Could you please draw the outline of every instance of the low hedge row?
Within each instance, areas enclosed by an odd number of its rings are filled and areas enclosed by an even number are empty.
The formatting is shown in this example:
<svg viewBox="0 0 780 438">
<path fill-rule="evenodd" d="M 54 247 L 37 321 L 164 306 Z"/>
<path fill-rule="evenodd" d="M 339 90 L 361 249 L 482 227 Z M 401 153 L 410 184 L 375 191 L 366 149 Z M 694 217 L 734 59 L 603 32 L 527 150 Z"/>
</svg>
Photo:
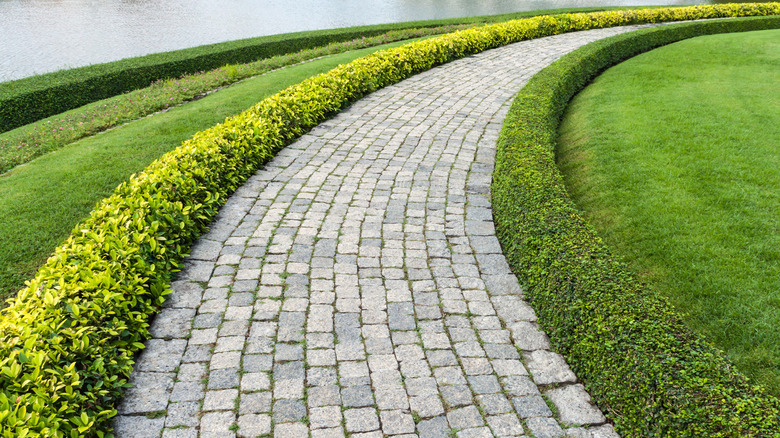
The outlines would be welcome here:
<svg viewBox="0 0 780 438">
<path fill-rule="evenodd" d="M 204 231 L 228 195 L 280 149 L 307 130 L 361 96 L 443 63 L 504 44 L 569 31 L 611 26 L 641 21 L 679 20 L 719 16 L 767 15 L 780 13 L 780 3 L 767 4 L 706 6 L 537 17 L 469 29 L 379 52 L 341 66 L 289 88 L 257 104 L 253 108 L 195 136 L 117 188 L 114 194 L 100 203 L 87 219 L 80 225 L 0 315 L 0 435 L 5 436 L 105 436 L 109 431 L 108 419 L 117 413 L 114 408 L 132 370 L 132 357 L 149 335 L 147 320 L 166 298 L 168 280 L 195 238 Z"/>
<path fill-rule="evenodd" d="M 7 131 L 86 104 L 150 85 L 153 81 L 209 70 L 230 64 L 242 64 L 265 58 L 292 53 L 337 42 L 342 42 L 362 37 L 371 37 L 390 31 L 421 27 L 438 27 L 443 25 L 494 22 L 504 17 L 503 21 L 530 13 L 518 13 L 496 16 L 488 16 L 411 22 L 365 26 L 319 31 L 308 31 L 245 39 L 137 57 L 101 64 L 59 71 L 8 82 L 0 83 L 0 133 Z"/>
<path fill-rule="evenodd" d="M 365 36 L 373 36 L 401 27 L 397 25 L 383 25 L 340 30 L 286 34 L 233 41 L 125 59 L 113 62 L 59 71 L 12 81 L 0 83 L 0 132 L 4 132 L 83 105 L 150 85 L 153 81 L 209 70 L 230 64 L 242 64 L 269 57 L 291 53 L 335 42 L 341 42 Z"/>
<path fill-rule="evenodd" d="M 513 269 L 529 283 L 527 293 L 545 329 L 623 437 L 780 437 L 780 401 L 752 385 L 737 371 L 722 352 L 689 331 L 669 303 L 652 292 L 623 263 L 618 262 L 579 214 L 569 198 L 554 158 L 558 123 L 570 99 L 601 71 L 639 53 L 686 38 L 718 33 L 780 28 L 780 16 L 679 24 L 629 33 L 596 42 L 566 56 L 531 79 L 513 103 L 500 138 L 493 184 L 493 204 L 497 233 Z"/>
<path fill-rule="evenodd" d="M 299 51 L 292 54 L 269 57 L 245 64 L 233 64 L 203 72 L 183 75 L 175 79 L 156 81 L 147 87 L 141 88 L 38 121 L 0 134 L 0 175 L 14 167 L 32 160 L 43 154 L 115 126 L 119 126 L 142 117 L 197 98 L 211 91 L 266 72 L 321 57 L 399 41 L 447 33 L 467 28 L 472 25 L 453 25 L 440 27 L 413 28 L 388 32 L 372 37 L 365 37 Z M 0 297 L 4 293 L 0 279 Z"/>
</svg>

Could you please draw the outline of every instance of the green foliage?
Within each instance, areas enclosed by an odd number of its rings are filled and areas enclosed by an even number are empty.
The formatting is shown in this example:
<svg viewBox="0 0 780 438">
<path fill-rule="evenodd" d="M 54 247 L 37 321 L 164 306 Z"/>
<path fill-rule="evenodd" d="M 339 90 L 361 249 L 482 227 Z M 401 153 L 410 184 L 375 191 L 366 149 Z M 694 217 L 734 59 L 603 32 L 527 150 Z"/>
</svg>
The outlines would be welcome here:
<svg viewBox="0 0 780 438">
<path fill-rule="evenodd" d="M 493 203 L 497 233 L 513 269 L 528 283 L 528 295 L 550 337 L 623 437 L 780 437 L 780 401 L 748 383 L 721 352 L 686 328 L 671 305 L 648 289 L 624 264 L 618 262 L 579 214 L 568 195 L 554 159 L 558 122 L 570 98 L 602 70 L 634 55 L 671 42 L 700 35 L 780 27 L 779 17 L 689 23 L 643 30 L 596 42 L 568 55 L 535 76 L 515 99 L 500 137 L 493 186 Z"/>
<path fill-rule="evenodd" d="M 723 5 L 539 17 L 470 29 L 374 53 L 302 82 L 260 102 L 251 109 L 193 137 L 120 186 L 80 224 L 0 317 L 0 428 L 2 436 L 103 436 L 132 368 L 132 358 L 149 334 L 147 321 L 164 300 L 171 275 L 195 238 L 205 230 L 226 198 L 278 150 L 350 102 L 366 94 L 442 63 L 508 43 L 562 32 L 637 22 L 724 16 L 777 14 L 780 4 L 761 5 Z M 621 274 L 595 282 L 587 275 L 583 281 L 563 274 L 549 277 L 549 290 L 555 291 L 560 283 L 571 300 L 568 308 L 575 317 L 563 318 L 552 334 L 556 340 L 575 337 L 580 350 L 598 352 L 605 348 L 618 354 L 590 363 L 591 375 L 604 366 L 603 382 L 616 375 L 620 383 L 657 386 L 670 390 L 658 399 L 649 399 L 651 406 L 678 404 L 675 418 L 701 419 L 709 398 L 677 398 L 678 388 L 612 371 L 615 363 L 625 363 L 623 339 L 631 340 L 631 330 L 617 331 L 612 342 L 602 347 L 603 333 L 585 332 L 591 314 L 608 321 L 628 311 L 607 299 L 601 307 L 575 298 L 578 284 L 605 285 L 610 292 L 631 277 Z M 559 234 L 569 229 L 570 216 L 557 216 L 566 196 L 557 195 L 550 201 L 540 198 L 530 205 L 522 203 L 522 194 L 514 194 L 521 211 L 499 213 L 516 221 L 528 216 L 540 219 L 541 230 Z M 539 259 L 551 261 L 547 267 L 529 269 L 533 276 L 565 266 L 570 258 L 554 259 L 555 248 L 548 249 L 545 233 L 523 237 L 524 228 L 505 248 L 516 252 L 518 242 L 539 250 Z M 687 333 L 670 310 L 665 312 L 664 302 L 651 301 L 637 309 L 673 322 L 678 333 Z M 753 411 L 762 398 L 758 397 L 735 407 L 735 412 Z M 649 402 L 637 397 L 634 405 L 620 405 L 631 415 Z M 708 373 L 692 374 L 706 396 Z M 530 165 L 514 173 L 543 176 Z M 748 430 L 768 426 L 747 422 L 733 426 Z M 552 180 L 550 185 L 530 186 L 543 191 L 557 187 Z M 677 348 L 699 348 L 693 337 L 690 343 Z M 650 363 L 644 372 L 652 373 L 659 365 Z M 675 351 L 664 360 L 671 364 L 677 356 Z M 648 336 L 644 341 L 651 350 L 654 337 Z M 704 422 L 693 425 L 703 430 L 711 423 Z M 563 248 L 574 248 L 575 239 Z M 728 388 L 723 388 L 723 397 L 729 397 Z M 551 152 L 546 153 L 553 170 Z M 662 424 L 667 424 L 663 418 L 653 417 Z M 597 331 L 611 327 L 603 323 Z M 585 264 L 591 257 L 577 259 Z M 548 214 L 555 221 L 543 221 Z M 630 317 L 622 319 L 630 327 Z"/>
</svg>

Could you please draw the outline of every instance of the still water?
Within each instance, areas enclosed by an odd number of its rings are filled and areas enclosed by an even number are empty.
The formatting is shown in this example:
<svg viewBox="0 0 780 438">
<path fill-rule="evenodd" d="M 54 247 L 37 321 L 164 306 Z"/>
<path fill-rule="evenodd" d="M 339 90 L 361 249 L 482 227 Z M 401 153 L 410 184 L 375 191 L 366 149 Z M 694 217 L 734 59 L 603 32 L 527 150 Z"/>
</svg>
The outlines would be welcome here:
<svg viewBox="0 0 780 438">
<path fill-rule="evenodd" d="M 552 8 L 594 6 L 710 3 L 710 0 L 402 0 L 0 0 L 0 82 L 66 68 L 111 61 L 123 58 L 237 39 L 297 31 L 418 20 L 494 14 Z"/>
</svg>

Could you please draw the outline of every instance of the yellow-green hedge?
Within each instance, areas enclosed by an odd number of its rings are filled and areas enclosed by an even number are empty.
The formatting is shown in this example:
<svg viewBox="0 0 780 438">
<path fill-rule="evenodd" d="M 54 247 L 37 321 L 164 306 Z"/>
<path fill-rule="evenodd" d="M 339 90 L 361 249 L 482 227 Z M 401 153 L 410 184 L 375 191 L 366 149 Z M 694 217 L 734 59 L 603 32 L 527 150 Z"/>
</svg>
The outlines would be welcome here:
<svg viewBox="0 0 780 438">
<path fill-rule="evenodd" d="M 116 193 L 99 204 L 89 218 L 75 228 L 72 234 L 0 316 L 0 432 L 3 437 L 36 436 L 103 436 L 109 431 L 108 419 L 117 413 L 114 408 L 132 370 L 132 357 L 148 336 L 148 318 L 163 302 L 171 274 L 196 237 L 201 234 L 229 195 L 277 151 L 351 101 L 370 92 L 440 64 L 481 51 L 517 41 L 565 32 L 634 23 L 720 17 L 778 14 L 780 3 L 703 6 L 537 17 L 466 30 L 369 55 L 293 86 L 259 103 L 251 109 L 193 137 L 117 188 Z"/>
</svg>

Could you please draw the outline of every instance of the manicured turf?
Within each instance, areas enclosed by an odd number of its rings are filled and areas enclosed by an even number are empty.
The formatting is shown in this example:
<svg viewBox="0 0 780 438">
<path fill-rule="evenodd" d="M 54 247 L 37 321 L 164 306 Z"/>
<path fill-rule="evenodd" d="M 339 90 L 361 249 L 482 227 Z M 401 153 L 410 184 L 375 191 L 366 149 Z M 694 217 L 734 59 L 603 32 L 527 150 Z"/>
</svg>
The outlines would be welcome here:
<svg viewBox="0 0 780 438">
<path fill-rule="evenodd" d="M 16 293 L 53 251 L 101 199 L 109 195 L 117 185 L 190 137 L 196 132 L 206 129 L 248 108 L 262 99 L 306 78 L 329 70 L 336 66 L 374 51 L 407 43 L 403 41 L 386 45 L 339 54 L 279 70 L 237 84 L 196 101 L 77 142 L 20 166 L 0 176 L 0 290 L 0 299 L 4 299 Z"/>
<path fill-rule="evenodd" d="M 634 267 L 653 288 L 671 299 L 693 328 L 728 353 L 744 373 L 775 395 L 780 395 L 780 215 L 780 96 L 776 90 L 780 80 L 780 30 L 698 37 L 649 52 L 608 70 L 573 100 L 561 126 L 558 157 L 572 197 L 611 248 Z"/>
</svg>

